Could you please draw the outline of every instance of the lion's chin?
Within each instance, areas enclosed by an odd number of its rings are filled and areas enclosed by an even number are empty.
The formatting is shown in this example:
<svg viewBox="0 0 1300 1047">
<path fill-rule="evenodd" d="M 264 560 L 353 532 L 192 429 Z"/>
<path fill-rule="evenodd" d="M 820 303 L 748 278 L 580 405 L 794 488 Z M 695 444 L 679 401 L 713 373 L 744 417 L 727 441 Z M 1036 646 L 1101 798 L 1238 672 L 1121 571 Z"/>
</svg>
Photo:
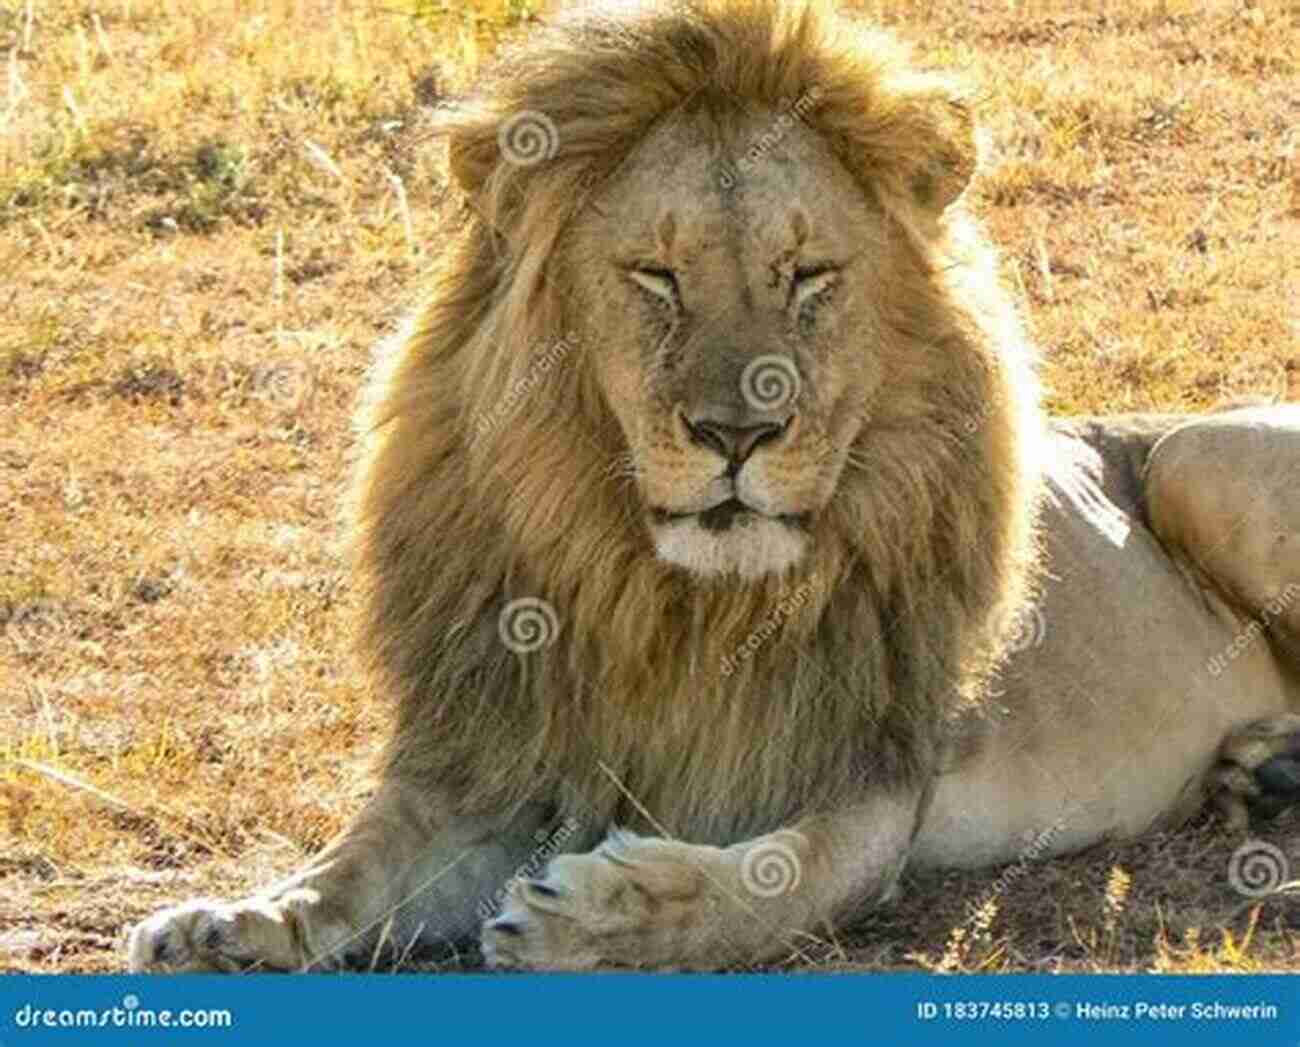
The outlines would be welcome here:
<svg viewBox="0 0 1300 1047">
<path fill-rule="evenodd" d="M 697 515 L 651 524 L 657 555 L 661 560 L 702 576 L 736 575 L 744 579 L 754 579 L 769 574 L 779 574 L 799 563 L 806 553 L 809 543 L 808 533 L 788 522 L 750 513 L 723 530 L 709 529 L 702 525 Z"/>
</svg>

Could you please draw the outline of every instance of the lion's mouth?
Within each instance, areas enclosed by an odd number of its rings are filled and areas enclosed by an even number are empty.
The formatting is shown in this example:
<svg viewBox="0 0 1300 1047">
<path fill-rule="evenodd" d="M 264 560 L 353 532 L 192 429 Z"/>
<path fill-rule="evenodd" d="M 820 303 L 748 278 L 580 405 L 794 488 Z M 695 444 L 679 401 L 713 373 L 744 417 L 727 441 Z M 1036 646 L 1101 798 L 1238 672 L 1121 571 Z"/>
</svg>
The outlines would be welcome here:
<svg viewBox="0 0 1300 1047">
<path fill-rule="evenodd" d="M 792 527 L 804 527 L 810 514 L 805 513 L 787 514 L 769 514 L 763 513 L 734 496 L 709 508 L 692 512 L 674 512 L 663 509 L 652 509 L 653 520 L 660 525 L 694 518 L 703 530 L 713 533 L 726 532 L 734 526 L 744 526 L 747 522 L 757 518 L 774 520 Z"/>
</svg>

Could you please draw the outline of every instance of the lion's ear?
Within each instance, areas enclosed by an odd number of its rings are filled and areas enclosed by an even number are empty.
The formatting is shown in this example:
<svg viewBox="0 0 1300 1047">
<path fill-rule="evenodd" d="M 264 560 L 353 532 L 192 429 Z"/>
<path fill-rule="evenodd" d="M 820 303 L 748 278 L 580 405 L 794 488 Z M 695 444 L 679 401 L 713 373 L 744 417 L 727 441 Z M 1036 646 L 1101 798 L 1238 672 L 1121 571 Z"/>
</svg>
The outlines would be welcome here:
<svg viewBox="0 0 1300 1047">
<path fill-rule="evenodd" d="M 465 194 L 472 197 L 476 195 L 485 183 L 495 165 L 499 162 L 499 148 L 495 138 L 486 139 L 474 136 L 472 132 L 455 129 L 448 134 L 448 165 L 451 176 Z"/>
<path fill-rule="evenodd" d="M 977 151 L 974 122 L 970 107 L 965 99 L 943 90 L 919 100 L 918 135 L 929 140 L 930 146 L 918 160 L 910 173 L 909 187 L 917 205 L 932 211 L 942 211 L 958 199 L 967 187 L 977 168 Z"/>
<path fill-rule="evenodd" d="M 926 213 L 936 216 L 961 197 L 977 167 L 975 124 L 969 96 L 963 88 L 947 78 L 930 74 L 909 74 L 882 86 L 883 104 L 875 119 L 868 118 L 853 137 L 862 168 L 885 190 Z"/>
</svg>

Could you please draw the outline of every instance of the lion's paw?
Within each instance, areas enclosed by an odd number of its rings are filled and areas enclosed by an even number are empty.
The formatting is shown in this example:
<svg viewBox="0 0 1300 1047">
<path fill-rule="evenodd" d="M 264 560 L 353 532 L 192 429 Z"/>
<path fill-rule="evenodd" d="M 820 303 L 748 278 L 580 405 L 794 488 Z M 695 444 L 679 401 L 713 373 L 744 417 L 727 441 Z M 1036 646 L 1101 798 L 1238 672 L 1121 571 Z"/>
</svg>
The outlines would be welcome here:
<svg viewBox="0 0 1300 1047">
<path fill-rule="evenodd" d="M 297 921 L 302 909 L 314 903 L 314 892 L 292 892 L 274 901 L 251 899 L 229 904 L 202 898 L 160 911 L 136 926 L 129 935 L 126 951 L 131 972 L 188 971 L 296 970 L 306 965 Z"/>
<path fill-rule="evenodd" d="M 1300 715 L 1283 714 L 1252 722 L 1234 731 L 1223 744 L 1213 783 L 1217 787 L 1216 802 L 1230 824 L 1242 829 L 1247 826 L 1250 813 L 1267 819 L 1300 802 Z"/>
<path fill-rule="evenodd" d="M 733 890 L 737 872 L 727 851 L 615 831 L 593 852 L 553 858 L 543 879 L 515 880 L 510 886 L 502 912 L 483 926 L 483 956 L 490 966 L 543 969 L 585 969 L 603 966 L 653 967 L 716 966 L 727 963 L 721 901 Z"/>
</svg>

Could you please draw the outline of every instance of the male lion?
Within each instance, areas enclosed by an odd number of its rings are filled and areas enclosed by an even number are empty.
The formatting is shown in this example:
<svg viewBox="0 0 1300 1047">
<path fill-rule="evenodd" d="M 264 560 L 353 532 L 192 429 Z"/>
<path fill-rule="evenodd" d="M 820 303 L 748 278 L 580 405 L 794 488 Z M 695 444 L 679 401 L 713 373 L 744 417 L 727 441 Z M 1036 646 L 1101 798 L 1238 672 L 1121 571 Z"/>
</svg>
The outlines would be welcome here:
<svg viewBox="0 0 1300 1047">
<path fill-rule="evenodd" d="M 1045 423 L 1037 404 L 1031 357 L 988 250 L 959 204 L 976 162 L 970 107 L 950 81 L 912 70 L 895 44 L 818 6 L 765 0 L 701 0 L 690 4 L 591 11 L 566 18 L 497 69 L 474 98 L 445 116 L 451 170 L 471 210 L 440 256 L 429 301 L 376 378 L 363 418 L 364 459 L 357 496 L 360 573 L 368 585 L 363 645 L 399 708 L 378 791 L 345 834 L 293 879 L 241 903 L 190 902 L 137 926 L 128 945 L 132 968 L 309 968 L 480 937 L 488 963 L 516 967 L 715 966 L 773 959 L 891 894 L 905 866 L 974 866 L 1060 852 L 1186 818 L 1212 795 L 1239 819 L 1248 799 L 1270 809 L 1294 797 L 1299 749 L 1300 411 L 1259 407 L 1196 419 L 1148 416 Z"/>
</svg>

